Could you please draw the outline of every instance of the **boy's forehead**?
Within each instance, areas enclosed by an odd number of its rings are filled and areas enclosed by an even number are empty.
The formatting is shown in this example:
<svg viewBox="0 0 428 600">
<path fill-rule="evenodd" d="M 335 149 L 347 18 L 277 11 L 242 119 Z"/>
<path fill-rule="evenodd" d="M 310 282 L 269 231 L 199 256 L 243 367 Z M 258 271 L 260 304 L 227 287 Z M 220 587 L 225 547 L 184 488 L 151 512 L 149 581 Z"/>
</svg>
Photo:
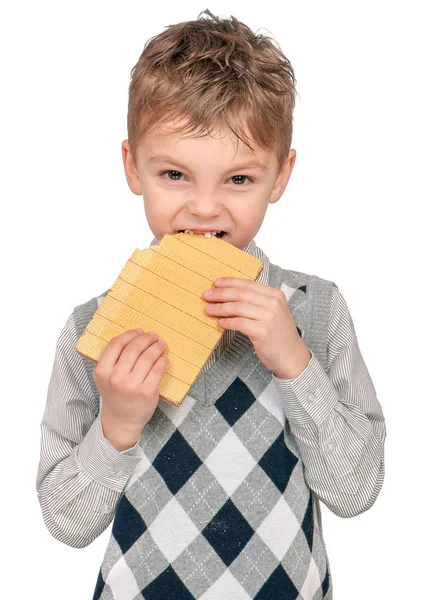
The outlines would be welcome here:
<svg viewBox="0 0 428 600">
<path fill-rule="evenodd" d="M 173 152 L 181 150 L 192 145 L 197 146 L 199 141 L 206 147 L 207 142 L 212 146 L 213 150 L 220 149 L 222 153 L 233 154 L 234 159 L 250 161 L 268 167 L 276 156 L 274 149 L 263 149 L 249 137 L 252 150 L 244 143 L 226 126 L 219 125 L 212 129 L 195 132 L 183 132 L 183 120 L 172 120 L 158 124 L 142 137 L 140 144 L 144 154 L 153 156 L 165 150 Z"/>
</svg>

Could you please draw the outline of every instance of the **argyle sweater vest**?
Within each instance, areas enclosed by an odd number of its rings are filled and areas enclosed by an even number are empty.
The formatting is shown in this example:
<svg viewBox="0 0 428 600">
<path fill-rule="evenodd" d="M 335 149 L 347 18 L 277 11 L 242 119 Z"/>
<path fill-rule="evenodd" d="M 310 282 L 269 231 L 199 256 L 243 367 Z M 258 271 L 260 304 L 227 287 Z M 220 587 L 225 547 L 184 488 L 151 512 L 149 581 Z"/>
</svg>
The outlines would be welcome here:
<svg viewBox="0 0 428 600">
<path fill-rule="evenodd" d="M 256 356 L 250 339 L 238 331 L 233 342 L 207 371 L 202 371 L 181 405 L 176 407 L 162 400 L 141 435 L 142 457 L 125 487 L 117 506 L 110 538 L 97 580 L 93 600 L 245 600 L 332 600 L 332 585 L 328 559 L 324 543 L 319 501 L 306 484 L 303 464 L 271 373 Z M 327 361 L 327 334 L 332 282 L 313 275 L 283 269 L 269 263 L 269 286 L 279 288 L 286 286 L 294 289 L 288 304 L 300 336 L 325 369 Z M 80 335 L 97 308 L 97 300 L 93 299 L 75 309 L 76 324 Z M 92 376 L 94 362 L 84 359 L 91 386 L 99 407 L 100 397 Z"/>
</svg>

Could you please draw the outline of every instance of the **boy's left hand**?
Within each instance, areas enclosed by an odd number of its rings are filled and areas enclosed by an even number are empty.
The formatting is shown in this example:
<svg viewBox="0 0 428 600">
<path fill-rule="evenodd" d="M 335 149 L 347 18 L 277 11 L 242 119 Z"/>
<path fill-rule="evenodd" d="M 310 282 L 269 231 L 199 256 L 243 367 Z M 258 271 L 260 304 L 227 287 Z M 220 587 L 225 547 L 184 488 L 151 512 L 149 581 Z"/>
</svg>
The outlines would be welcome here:
<svg viewBox="0 0 428 600">
<path fill-rule="evenodd" d="M 294 378 L 301 374 L 311 359 L 311 354 L 299 335 L 284 293 L 280 290 L 255 281 L 241 278 L 227 277 L 215 281 L 212 289 L 212 295 L 207 295 L 205 290 L 203 297 L 209 303 L 206 307 L 206 312 L 211 316 L 220 317 L 220 325 L 225 329 L 229 329 L 241 332 L 249 337 L 253 344 L 256 354 L 263 363 L 276 377 L 285 379 Z"/>
</svg>

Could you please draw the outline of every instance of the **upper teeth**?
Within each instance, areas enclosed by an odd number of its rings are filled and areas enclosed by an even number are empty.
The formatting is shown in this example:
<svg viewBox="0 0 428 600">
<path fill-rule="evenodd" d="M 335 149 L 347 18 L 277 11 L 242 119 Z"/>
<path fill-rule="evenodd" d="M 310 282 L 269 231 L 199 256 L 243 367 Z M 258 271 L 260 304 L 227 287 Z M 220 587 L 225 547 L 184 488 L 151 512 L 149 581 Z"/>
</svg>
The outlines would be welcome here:
<svg viewBox="0 0 428 600">
<path fill-rule="evenodd" d="M 217 234 L 221 232 L 221 230 L 217 231 L 207 232 L 195 232 L 192 230 L 185 230 L 185 233 L 192 235 L 195 233 L 197 234 L 201 234 L 203 233 L 205 237 L 210 237 Z"/>
</svg>

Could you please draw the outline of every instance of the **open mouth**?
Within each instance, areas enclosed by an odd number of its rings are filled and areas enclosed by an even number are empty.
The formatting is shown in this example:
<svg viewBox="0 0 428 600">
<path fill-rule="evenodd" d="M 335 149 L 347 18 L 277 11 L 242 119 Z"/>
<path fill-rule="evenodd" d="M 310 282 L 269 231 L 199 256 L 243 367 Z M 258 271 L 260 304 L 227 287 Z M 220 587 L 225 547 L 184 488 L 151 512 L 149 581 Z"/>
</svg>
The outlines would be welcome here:
<svg viewBox="0 0 428 600">
<path fill-rule="evenodd" d="M 222 238 L 225 234 L 225 232 L 223 231 L 220 232 L 213 235 L 218 238 Z M 204 232 L 194 232 L 193 235 L 205 235 Z M 181 230 L 177 233 L 186 233 L 186 231 L 185 230 Z M 190 235 L 192 235 L 191 233 Z"/>
</svg>

